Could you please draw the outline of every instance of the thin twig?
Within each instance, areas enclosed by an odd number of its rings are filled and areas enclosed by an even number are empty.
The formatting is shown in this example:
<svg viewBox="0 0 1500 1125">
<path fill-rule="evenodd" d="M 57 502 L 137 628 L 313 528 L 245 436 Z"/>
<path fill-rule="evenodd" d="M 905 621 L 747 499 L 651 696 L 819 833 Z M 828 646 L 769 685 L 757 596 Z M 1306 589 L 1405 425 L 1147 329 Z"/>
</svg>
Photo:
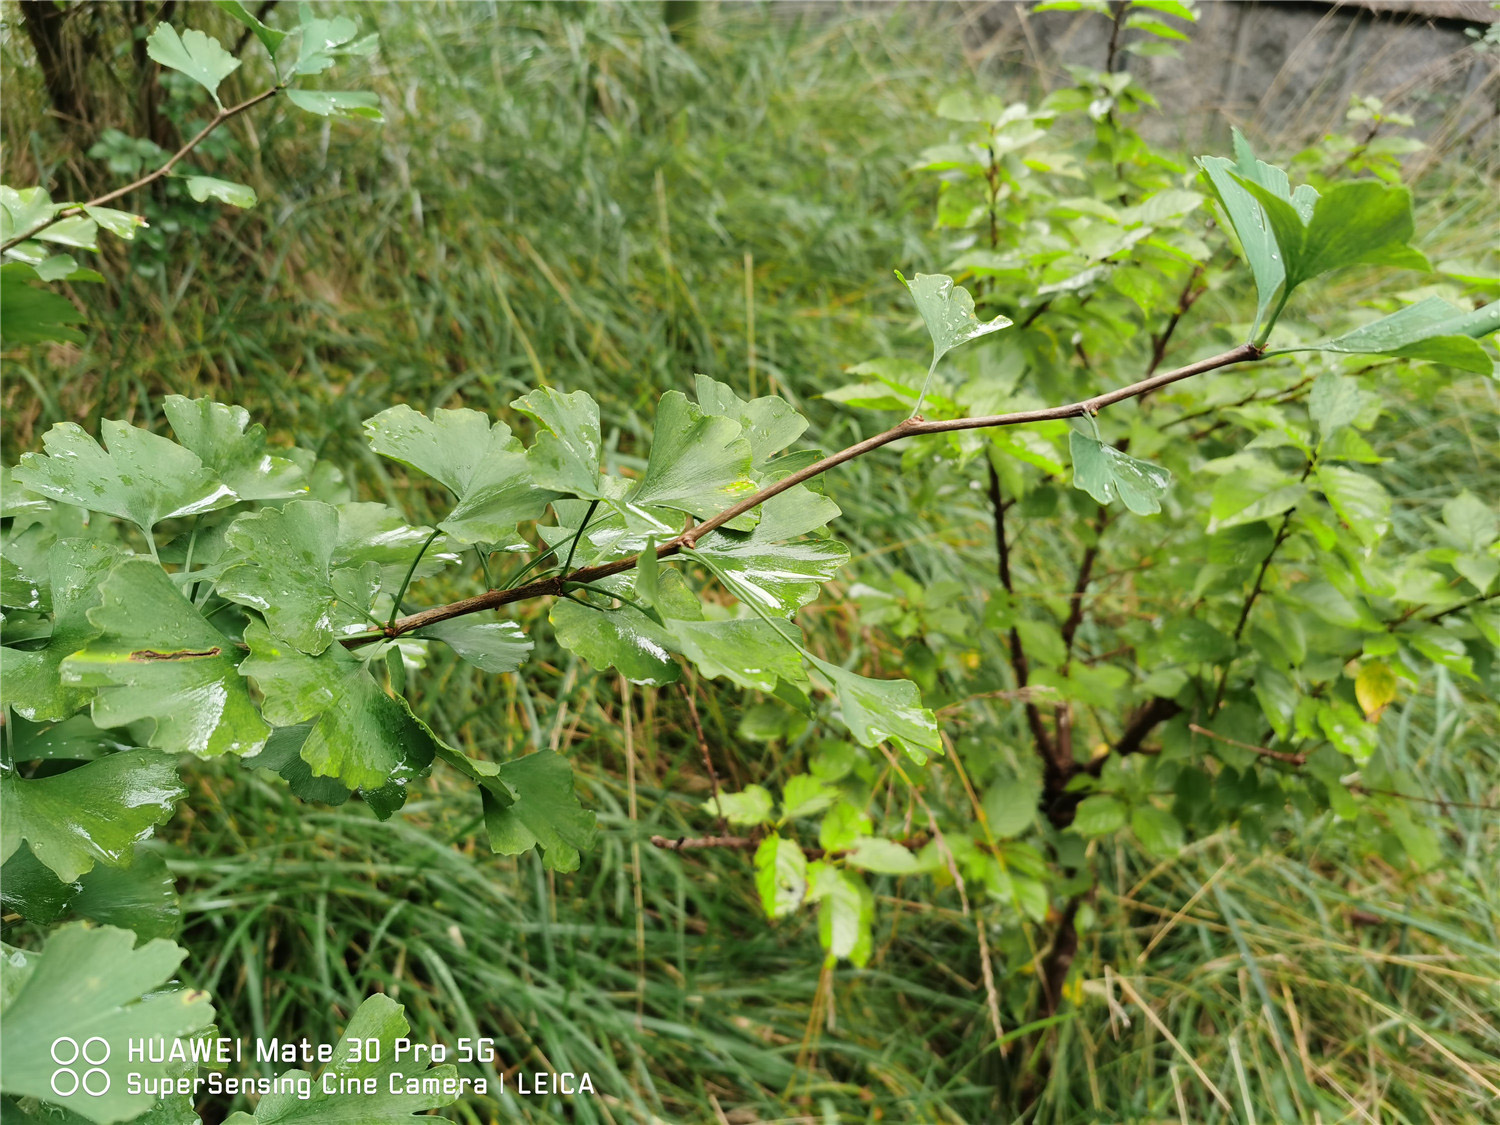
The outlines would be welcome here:
<svg viewBox="0 0 1500 1125">
<path fill-rule="evenodd" d="M 913 436 L 1018 425 L 1092 415 L 1106 407 L 1188 378 L 1262 356 L 1262 347 L 1244 343 L 1231 350 L 1100 395 L 1055 407 L 971 418 L 927 420 L 915 415 L 886 431 L 845 448 L 775 482 L 657 547 L 657 558 L 665 558 L 694 547 L 703 536 L 786 491 L 833 468 L 892 443 Z M 388 636 L 398 636 L 434 623 L 539 597 L 561 595 L 570 585 L 591 582 L 633 569 L 639 563 L 639 554 L 581 569 L 571 574 L 549 576 L 512 589 L 490 591 L 398 619 Z M 345 646 L 356 647 L 382 639 L 380 635 L 345 638 Z"/>
<path fill-rule="evenodd" d="M 711 757 L 710 750 L 696 705 L 693 691 L 683 682 L 678 683 L 687 705 L 691 723 L 695 734 L 700 752 L 711 783 L 714 807 L 720 811 L 720 831 L 728 836 L 728 822 L 723 813 L 723 807 L 720 801 L 720 788 L 718 778 Z"/>
<path fill-rule="evenodd" d="M 195 149 L 211 133 L 230 119 L 277 94 L 284 86 L 277 85 L 227 109 L 221 109 L 216 116 L 157 169 L 124 186 L 81 204 L 60 209 L 47 220 L 1 244 L 0 251 L 9 250 L 20 243 L 32 238 L 64 219 L 83 214 L 88 207 L 98 207 L 116 200 L 169 174 L 176 164 Z"/>
<path fill-rule="evenodd" d="M 1307 757 L 1306 753 L 1281 751 L 1240 741 L 1217 733 L 1195 723 L 1188 723 L 1188 729 L 1204 736 L 1271 759 L 1300 767 L 1306 763 Z"/>
</svg>

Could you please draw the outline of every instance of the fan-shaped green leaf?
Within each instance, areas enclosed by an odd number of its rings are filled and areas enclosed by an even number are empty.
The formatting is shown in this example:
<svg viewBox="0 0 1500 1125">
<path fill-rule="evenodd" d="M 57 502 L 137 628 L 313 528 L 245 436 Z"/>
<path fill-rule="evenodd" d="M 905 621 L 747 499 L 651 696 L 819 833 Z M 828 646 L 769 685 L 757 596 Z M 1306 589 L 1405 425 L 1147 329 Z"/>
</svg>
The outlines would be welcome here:
<svg viewBox="0 0 1500 1125">
<path fill-rule="evenodd" d="M 371 447 L 377 452 L 425 473 L 449 488 L 458 504 L 439 526 L 461 544 L 492 543 L 503 549 L 524 546 L 516 531 L 518 522 L 538 518 L 557 493 L 535 487 L 520 443 L 513 438 L 509 427 L 471 409 L 437 410 L 431 419 L 404 405 L 388 409 L 364 422 Z"/>
<path fill-rule="evenodd" d="M 657 685 L 673 682 L 679 678 L 680 670 L 671 655 L 673 646 L 666 628 L 629 606 L 611 610 L 599 609 L 567 599 L 560 599 L 551 607 L 550 616 L 559 643 L 597 668 L 613 667 L 633 683 Z"/>
<path fill-rule="evenodd" d="M 602 441 L 597 403 L 585 392 L 562 393 L 549 388 L 539 388 L 513 402 L 512 407 L 534 418 L 542 427 L 526 456 L 537 486 L 591 500 L 601 500 L 607 498 L 601 488 L 601 459 Z"/>
<path fill-rule="evenodd" d="M 277 1125 L 302 1121 L 314 1125 L 409 1125 L 415 1114 L 455 1102 L 459 1088 L 455 1066 L 450 1064 L 428 1067 L 426 1053 L 397 1051 L 396 1042 L 407 1038 L 410 1029 L 401 1004 L 378 992 L 362 1002 L 348 1023 L 329 1064 L 314 1082 L 306 1072 L 294 1070 L 280 1076 L 277 1091 L 265 1094 L 256 1105 L 254 1115 L 242 1112 L 229 1117 L 224 1125 Z M 312 1095 L 305 1098 L 296 1093 L 299 1079 L 310 1080 Z M 375 1093 L 366 1092 L 366 1084 L 373 1085 Z"/>
<path fill-rule="evenodd" d="M 34 492 L 49 498 L 131 521 L 147 533 L 160 520 L 200 514 L 236 503 L 237 497 L 198 456 L 175 442 L 119 421 L 105 420 L 102 424 L 108 453 L 76 423 L 58 423 L 43 438 L 46 454 L 24 454 L 14 473 L 15 479 Z"/>
<path fill-rule="evenodd" d="M 338 509 L 317 501 L 291 501 L 279 509 L 270 508 L 235 521 L 226 534 L 230 561 L 217 582 L 217 592 L 225 598 L 261 611 L 272 634 L 312 656 L 322 652 L 338 637 L 368 629 L 371 603 L 380 586 L 380 568 L 373 560 L 358 567 L 335 568 L 331 564 L 339 539 Z"/>
<path fill-rule="evenodd" d="M 636 509 L 662 507 L 704 518 L 713 516 L 756 491 L 752 476 L 752 449 L 738 421 L 704 412 L 679 391 L 669 391 L 660 399 L 647 466 L 642 477 L 626 496 L 625 504 Z M 744 529 L 755 526 L 757 515 L 747 512 L 725 526 Z"/>
<path fill-rule="evenodd" d="M 186 177 L 186 185 L 190 195 L 196 202 L 204 202 L 211 199 L 242 209 L 246 209 L 255 206 L 258 200 L 255 191 L 249 186 L 208 176 L 194 175 Z"/>
<path fill-rule="evenodd" d="M 742 435 L 750 444 L 753 468 L 756 473 L 773 472 L 776 467 L 772 458 L 797 440 L 810 424 L 785 400 L 776 396 L 764 396 L 747 402 L 739 397 L 729 386 L 700 373 L 695 377 L 696 395 L 700 407 L 704 412 L 738 421 L 742 427 Z"/>
<path fill-rule="evenodd" d="M 215 39 L 195 29 L 188 29 L 180 34 L 170 24 L 160 23 L 147 39 L 147 52 L 150 58 L 162 65 L 181 72 L 207 89 L 221 107 L 217 91 L 222 80 L 239 67 L 240 61 L 233 56 Z"/>
<path fill-rule="evenodd" d="M 53 932 L 42 952 L 14 951 L 0 962 L 0 1009 L 5 1065 L 0 1087 L 11 1095 L 36 1097 L 101 1125 L 136 1119 L 153 1105 L 155 1093 L 132 1093 L 126 1076 L 138 1073 L 147 1085 L 176 1074 L 176 1062 L 155 1063 L 130 1055 L 128 1041 L 174 1041 L 210 1025 L 214 1011 L 204 992 L 166 987 L 187 951 L 162 938 L 135 947 L 136 934 L 113 927 L 90 928 L 79 922 Z M 60 1066 L 53 1056 L 54 1045 L 65 1039 L 82 1047 L 97 1038 L 110 1048 L 104 1061 L 93 1065 L 105 1072 L 67 1096 L 59 1096 L 51 1083 Z M 81 1059 L 74 1072 L 79 1074 L 90 1066 Z M 95 1045 L 86 1059 L 104 1053 Z"/>
<path fill-rule="evenodd" d="M 109 755 L 59 774 L 36 778 L 20 778 L 12 772 L 0 778 L 0 798 L 3 802 L 3 843 L 0 847 L 0 860 L 9 859 L 25 839 L 35 856 L 65 882 L 72 882 L 99 862 L 118 867 L 130 865 L 135 845 L 150 836 L 155 826 L 171 818 L 174 804 L 186 794 L 178 779 L 176 762 L 171 756 L 147 749 L 133 749 Z"/>
<path fill-rule="evenodd" d="M 83 343 L 85 336 L 70 326 L 87 320 L 71 302 L 61 295 L 29 284 L 40 276 L 33 266 L 19 262 L 10 262 L 0 267 L 0 339 L 9 347 L 48 341 Z"/>
<path fill-rule="evenodd" d="M 241 0 L 215 0 L 216 5 L 250 30 L 266 49 L 273 59 L 288 33 L 267 25 L 247 9 Z"/>
<path fill-rule="evenodd" d="M 496 776 L 503 786 L 482 786 L 485 824 L 492 849 L 501 855 L 516 855 L 540 845 L 545 866 L 556 871 L 575 871 L 580 863 L 580 853 L 592 847 L 596 831 L 596 817 L 580 805 L 574 786 L 572 767 L 566 758 L 555 752 L 542 750 L 499 766 Z"/>
<path fill-rule="evenodd" d="M 148 744 L 155 748 L 205 757 L 228 753 L 247 756 L 262 747 L 269 732 L 239 675 L 232 643 L 207 622 L 161 567 L 148 558 L 125 558 L 109 572 L 100 589 L 100 605 L 88 611 L 88 619 L 102 634 L 61 663 L 63 684 L 99 689 L 92 706 L 92 720 L 100 727 L 117 727 L 135 723 L 155 725 Z"/>
<path fill-rule="evenodd" d="M 267 445 L 265 429 L 259 424 L 249 425 L 249 414 L 243 407 L 224 405 L 206 398 L 191 400 L 179 395 L 168 395 L 163 402 L 163 409 L 179 442 L 196 455 L 240 498 L 246 500 L 280 499 L 307 493 L 308 487 L 301 469 L 287 458 L 272 455 Z"/>
<path fill-rule="evenodd" d="M 812 656 L 812 664 L 835 686 L 844 724 L 862 745 L 873 748 L 888 739 L 919 764 L 925 762 L 929 753 L 943 753 L 934 713 L 922 707 L 917 686 L 906 679 L 880 680 L 868 678 Z"/>
<path fill-rule="evenodd" d="M 1398 356 L 1435 362 L 1482 374 L 1489 374 L 1494 368 L 1494 362 L 1477 339 L 1500 331 L 1500 300 L 1476 310 L 1463 310 L 1439 298 L 1431 297 L 1330 339 L 1299 347 L 1280 349 L 1272 354 L 1317 350 L 1349 354 L 1378 354 Z"/>
<path fill-rule="evenodd" d="M 706 556 L 739 599 L 777 613 L 790 614 L 817 597 L 819 584 L 832 578 L 849 558 L 846 545 L 833 539 L 800 538 L 825 527 L 840 511 L 835 503 L 799 484 L 762 504 L 760 522 L 749 534 L 717 529 L 701 539 L 692 553 Z"/>
<path fill-rule="evenodd" d="M 525 662 L 534 645 L 517 623 L 510 621 L 478 621 L 471 618 L 458 618 L 423 627 L 412 635 L 442 641 L 466 661 L 488 672 L 499 673 L 514 671 Z"/>
<path fill-rule="evenodd" d="M 253 621 L 244 631 L 250 654 L 239 671 L 254 680 L 264 695 L 263 712 L 266 719 L 279 727 L 314 721 L 315 725 L 301 748 L 301 755 L 317 776 L 337 777 L 347 788 L 378 789 L 390 783 L 404 785 L 432 762 L 437 747 L 429 731 L 375 682 L 366 664 L 341 645 L 333 645 L 317 656 L 310 656 L 275 638 L 262 624 Z"/>
<path fill-rule="evenodd" d="M 377 95 L 369 92 L 343 92 L 291 89 L 286 92 L 289 100 L 303 110 L 325 117 L 336 116 L 360 118 L 380 121 L 384 120 Z"/>
<path fill-rule="evenodd" d="M 910 282 L 897 271 L 897 275 L 908 288 L 927 328 L 933 344 L 934 364 L 947 352 L 963 343 L 1008 327 L 1013 323 L 1005 316 L 998 316 L 987 322 L 980 322 L 976 316 L 973 297 L 964 287 L 955 285 L 952 276 L 917 273 Z"/>
<path fill-rule="evenodd" d="M 1167 470 L 1155 464 L 1134 458 L 1081 433 L 1073 430 L 1070 434 L 1070 446 L 1074 464 L 1074 487 L 1085 491 L 1101 504 L 1108 504 L 1118 497 L 1128 509 L 1139 514 L 1153 514 L 1160 511 L 1160 502 L 1169 487 L 1171 476 Z"/>
<path fill-rule="evenodd" d="M 92 691 L 64 685 L 59 671 L 63 660 L 99 635 L 100 629 L 89 620 L 86 612 L 100 603 L 100 582 L 120 556 L 118 549 L 97 540 L 69 539 L 58 541 L 49 554 L 50 582 L 55 616 L 52 632 L 45 646 L 37 649 L 0 648 L 0 698 L 28 720 L 41 721 L 66 719 L 89 701 Z"/>
</svg>

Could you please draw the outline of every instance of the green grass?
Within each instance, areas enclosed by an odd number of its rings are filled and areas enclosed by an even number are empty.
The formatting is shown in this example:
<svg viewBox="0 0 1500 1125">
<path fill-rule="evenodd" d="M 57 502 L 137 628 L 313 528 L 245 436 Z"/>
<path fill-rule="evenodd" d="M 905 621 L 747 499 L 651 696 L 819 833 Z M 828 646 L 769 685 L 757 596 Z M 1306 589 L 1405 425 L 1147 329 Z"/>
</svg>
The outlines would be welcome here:
<svg viewBox="0 0 1500 1125">
<path fill-rule="evenodd" d="M 889 269 L 939 265 L 929 188 L 904 170 L 932 134 L 931 102 L 959 76 L 1019 90 L 1033 80 L 964 53 L 954 8 L 784 11 L 712 6 L 692 40 L 674 43 L 651 6 L 474 5 L 360 6 L 386 44 L 368 79 L 387 107 L 385 127 L 311 122 L 280 109 L 254 120 L 215 167 L 258 188 L 264 203 L 246 214 L 164 204 L 164 247 L 113 251 L 89 344 L 6 358 L 3 445 L 9 463 L 55 420 L 152 422 L 162 393 L 210 394 L 244 404 L 272 430 L 348 465 L 361 490 L 427 518 L 426 496 L 363 449 L 359 421 L 394 402 L 502 410 L 539 381 L 596 395 L 623 463 L 641 451 L 656 396 L 704 371 L 745 391 L 776 389 L 813 417 L 817 444 L 837 448 L 877 423 L 818 399 L 850 362 L 923 346 Z M 953 892 L 885 880 L 872 965 L 823 975 L 812 917 L 764 923 L 742 853 L 661 853 L 647 839 L 703 831 L 707 783 L 678 693 L 631 689 L 632 743 L 623 743 L 621 686 L 544 641 L 527 676 L 496 679 L 436 656 L 415 700 L 447 740 L 493 759 L 548 745 L 567 750 L 602 824 L 600 848 L 570 877 L 486 851 L 473 792 L 438 772 L 396 820 L 378 825 L 362 806 L 302 807 L 278 784 L 228 764 L 189 768 L 190 797 L 157 842 L 183 888 L 185 980 L 212 990 L 222 1035 L 334 1039 L 361 998 L 379 989 L 405 1003 L 416 1040 L 495 1036 L 504 1068 L 588 1070 L 601 1097 L 568 1101 L 492 1096 L 447 1111 L 466 1122 L 1002 1122 L 1017 1114 L 1022 1037 L 997 1050 L 986 1005 L 976 924 Z M 1125 840 L 1096 844 L 1101 886 L 1079 955 L 1080 989 L 1048 1040 L 1054 1061 L 1031 1121 L 1496 1121 L 1491 1091 L 1500 1088 L 1500 888 L 1495 887 L 1496 812 L 1453 807 L 1445 820 L 1443 873 L 1416 877 L 1394 856 L 1361 853 L 1322 820 L 1260 852 L 1215 835 L 1167 864 L 1147 861 Z M 983 500 L 952 479 L 898 473 L 895 451 L 846 466 L 830 481 L 856 561 L 844 585 L 904 573 L 975 592 L 993 584 L 993 541 Z M 1396 532 L 1414 537 L 1454 485 L 1483 491 L 1497 471 L 1494 386 L 1427 381 L 1376 437 L 1401 485 Z M 1450 684 L 1433 680 L 1393 712 L 1385 754 L 1412 767 L 1425 797 L 1495 804 L 1496 709 L 1458 710 Z M 1417 189 L 1435 260 L 1496 232 L 1492 170 L 1432 162 Z M 721 770 L 744 782 L 789 770 L 814 734 L 788 748 L 741 737 L 738 696 L 698 685 L 703 720 Z M 829 598 L 803 617 L 815 647 L 898 668 L 903 643 Z M 6 50 L 6 158 L 57 147 L 11 43 Z M 1036 988 L 1020 940 L 1000 947 L 995 969 L 1006 1031 L 1018 1026 Z M 1075 534 L 1028 537 L 1018 563 L 1043 581 L 1076 565 Z M 931 772 L 928 800 L 955 809 L 966 800 L 954 773 Z M 1329 305 L 1368 296 L 1357 282 L 1327 293 Z"/>
</svg>

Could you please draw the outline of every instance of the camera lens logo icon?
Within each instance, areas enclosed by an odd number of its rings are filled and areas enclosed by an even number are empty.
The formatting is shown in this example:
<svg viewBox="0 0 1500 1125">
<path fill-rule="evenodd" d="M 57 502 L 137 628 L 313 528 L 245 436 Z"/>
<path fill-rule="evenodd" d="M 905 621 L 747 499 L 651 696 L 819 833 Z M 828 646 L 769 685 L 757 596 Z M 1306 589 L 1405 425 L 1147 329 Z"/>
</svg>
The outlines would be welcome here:
<svg viewBox="0 0 1500 1125">
<path fill-rule="evenodd" d="M 58 1066 L 51 1079 L 51 1089 L 58 1097 L 67 1097 L 76 1094 L 80 1089 L 89 1096 L 98 1097 L 108 1092 L 112 1078 L 101 1066 L 110 1058 L 111 1048 L 107 1041 L 97 1036 L 86 1039 L 81 1045 L 73 1038 L 65 1036 L 54 1040 L 51 1049 L 51 1057 Z"/>
</svg>

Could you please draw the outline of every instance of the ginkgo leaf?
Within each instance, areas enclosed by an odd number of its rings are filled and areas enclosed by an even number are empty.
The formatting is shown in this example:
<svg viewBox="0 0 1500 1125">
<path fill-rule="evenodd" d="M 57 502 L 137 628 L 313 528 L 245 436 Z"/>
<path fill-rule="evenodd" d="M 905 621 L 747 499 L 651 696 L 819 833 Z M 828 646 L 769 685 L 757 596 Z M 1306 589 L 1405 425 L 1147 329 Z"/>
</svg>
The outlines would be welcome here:
<svg viewBox="0 0 1500 1125">
<path fill-rule="evenodd" d="M 8 242 L 26 235 L 35 228 L 51 219 L 58 209 L 45 189 L 39 186 L 22 189 L 17 189 L 7 185 L 0 185 L 0 241 Z"/>
<path fill-rule="evenodd" d="M 84 205 L 85 214 L 100 226 L 116 236 L 128 241 L 133 240 L 138 230 L 149 225 L 144 217 L 138 214 L 100 206 Z"/>
<path fill-rule="evenodd" d="M 96 540 L 68 539 L 56 542 L 49 553 L 49 582 L 55 617 L 52 631 L 45 646 L 38 649 L 0 648 L 0 698 L 22 716 L 33 721 L 63 720 L 87 704 L 93 692 L 64 684 L 60 674 L 61 662 L 100 634 L 100 629 L 89 620 L 86 612 L 100 603 L 99 584 L 120 556 L 118 548 Z"/>
<path fill-rule="evenodd" d="M 919 764 L 925 762 L 929 753 L 942 754 L 942 745 L 933 712 L 924 708 L 916 685 L 905 679 L 885 680 L 871 679 L 815 657 L 809 657 L 814 667 L 835 686 L 843 723 L 863 746 L 875 748 L 888 739 Z"/>
<path fill-rule="evenodd" d="M 18 778 L 13 771 L 0 778 L 1 830 L 0 860 L 11 858 L 24 839 L 35 856 L 65 882 L 71 882 L 100 862 L 117 868 L 130 865 L 135 845 L 151 835 L 155 827 L 171 818 L 175 803 L 187 794 L 178 777 L 176 761 L 169 755 L 146 749 L 133 749 L 111 754 L 60 773 L 38 778 Z"/>
<path fill-rule="evenodd" d="M 1170 484 L 1171 474 L 1160 466 L 1131 457 L 1110 446 L 1073 430 L 1070 434 L 1070 446 L 1074 464 L 1074 486 L 1086 492 L 1101 504 L 1108 504 L 1118 497 L 1132 513 L 1153 514 L 1160 511 L 1160 503 Z"/>
<path fill-rule="evenodd" d="M 237 496 L 198 456 L 175 442 L 119 421 L 105 420 L 102 424 L 108 453 L 75 422 L 56 423 L 43 438 L 46 454 L 24 454 L 13 477 L 31 491 L 50 498 L 131 521 L 147 533 L 160 520 L 201 514 L 236 503 Z"/>
<path fill-rule="evenodd" d="M 193 175 L 186 177 L 186 185 L 190 195 L 196 202 L 204 202 L 211 199 L 242 209 L 246 209 L 255 206 L 258 200 L 255 191 L 249 186 L 208 176 Z"/>
<path fill-rule="evenodd" d="M 730 418 L 742 425 L 742 435 L 750 445 L 753 470 L 759 474 L 774 471 L 773 457 L 797 440 L 806 430 L 809 424 L 789 403 L 777 396 L 763 396 L 747 402 L 739 397 L 728 385 L 700 373 L 695 378 L 695 391 L 699 406 L 705 413 Z"/>
<path fill-rule="evenodd" d="M 551 607 L 550 616 L 559 643 L 595 667 L 614 667 L 632 683 L 658 685 L 675 682 L 680 677 L 680 668 L 672 658 L 673 647 L 670 635 L 664 627 L 628 605 L 615 609 L 597 608 L 568 599 L 560 599 Z"/>
<path fill-rule="evenodd" d="M 380 566 L 371 560 L 358 567 L 335 567 L 331 564 L 339 542 L 339 514 L 335 507 L 316 501 L 291 501 L 279 509 L 270 508 L 235 521 L 226 533 L 230 563 L 221 574 L 215 588 L 221 597 L 260 610 L 273 634 L 311 656 L 323 652 L 337 637 L 368 629 L 371 604 L 380 587 Z"/>
<path fill-rule="evenodd" d="M 399 1044 L 409 1044 L 410 1028 L 402 1006 L 379 992 L 365 999 L 354 1013 L 333 1051 L 333 1058 L 315 1081 L 306 1071 L 290 1070 L 277 1077 L 275 1089 L 261 1096 L 253 1113 L 238 1112 L 225 1119 L 224 1125 L 284 1125 L 290 1123 L 345 1125 L 410 1125 L 414 1115 L 453 1103 L 459 1085 L 453 1064 L 430 1066 L 428 1052 L 403 1050 Z M 304 1097 L 297 1088 L 305 1080 L 311 1092 Z"/>
<path fill-rule="evenodd" d="M 307 493 L 308 489 L 302 470 L 291 460 L 271 454 L 263 425 L 249 423 L 249 413 L 243 407 L 224 405 L 205 398 L 191 400 L 179 395 L 167 395 L 163 402 L 163 409 L 179 442 L 199 457 L 239 498 L 253 501 L 285 498 Z"/>
<path fill-rule="evenodd" d="M 300 38 L 298 59 L 294 71 L 298 76 L 320 73 L 334 66 L 337 49 L 352 41 L 358 32 L 358 25 L 351 19 L 344 17 L 334 17 L 329 19 L 304 17 L 299 30 Z"/>
<path fill-rule="evenodd" d="M 1288 176 L 1283 170 L 1256 159 L 1243 135 L 1235 128 L 1233 132 L 1236 160 L 1207 156 L 1198 160 L 1239 239 L 1256 283 L 1258 301 L 1256 325 L 1260 325 L 1280 290 L 1286 274 L 1285 265 L 1270 223 L 1262 206 L 1246 187 L 1246 182 L 1254 182 L 1289 204 L 1303 220 L 1310 216 L 1317 196 L 1316 190 L 1305 184 L 1292 193 Z"/>
<path fill-rule="evenodd" d="M 337 777 L 348 788 L 378 789 L 389 784 L 404 785 L 431 764 L 437 747 L 429 731 L 375 682 L 367 665 L 342 645 L 333 645 L 314 657 L 276 639 L 265 626 L 253 621 L 244 632 L 250 655 L 240 667 L 241 674 L 254 680 L 264 696 L 263 715 L 277 727 L 316 722 L 300 751 L 316 776 Z"/>
<path fill-rule="evenodd" d="M 160 23 L 147 39 L 147 53 L 152 60 L 186 75 L 209 91 L 215 102 L 222 107 L 217 91 L 222 80 L 239 67 L 240 61 L 233 56 L 215 39 L 195 29 L 188 29 L 180 34 L 170 24 Z"/>
<path fill-rule="evenodd" d="M 1411 197 L 1407 187 L 1368 180 L 1337 183 L 1316 199 L 1309 215 L 1258 183 L 1242 179 L 1241 184 L 1261 204 L 1285 267 L 1284 287 L 1288 292 L 1310 279 L 1357 263 L 1380 264 L 1427 270 L 1431 268 L 1424 257 L 1406 244 L 1414 232 Z"/>
<path fill-rule="evenodd" d="M 61 676 L 65 685 L 97 689 L 90 714 L 99 727 L 119 727 L 137 723 L 153 728 L 148 744 L 155 748 L 207 757 L 228 753 L 247 756 L 262 747 L 269 732 L 239 675 L 232 643 L 207 622 L 158 564 L 148 558 L 132 557 L 121 560 L 102 581 L 99 604 L 86 614 L 101 635 L 61 663 Z"/>
<path fill-rule="evenodd" d="M 897 275 L 908 288 L 932 340 L 935 363 L 949 351 L 963 343 L 1011 326 L 1012 320 L 1001 315 L 983 323 L 976 317 L 973 297 L 964 287 L 955 285 L 953 278 L 942 274 L 917 274 L 909 281 L 897 271 Z"/>
<path fill-rule="evenodd" d="M 379 121 L 384 121 L 377 95 L 369 92 L 340 92 L 290 89 L 286 92 L 289 100 L 303 110 L 325 117 L 336 116 L 361 118 Z"/>
<path fill-rule="evenodd" d="M 438 526 L 461 544 L 490 543 L 502 550 L 526 545 L 517 533 L 517 523 L 538 518 L 557 493 L 536 487 L 528 467 L 527 457 L 505 423 L 492 423 L 486 415 L 469 409 L 436 410 L 431 419 L 402 404 L 382 412 L 364 423 L 370 445 L 376 452 L 427 474 L 446 486 L 458 500 L 456 506 Z"/>
<path fill-rule="evenodd" d="M 660 399 L 646 471 L 624 499 L 627 506 L 638 509 L 662 507 L 704 518 L 712 517 L 757 490 L 752 477 L 752 449 L 738 421 L 706 413 L 679 391 L 669 391 Z M 757 514 L 748 511 L 725 526 L 746 530 L 756 524 Z"/>
<path fill-rule="evenodd" d="M 542 427 L 526 456 L 537 486 L 591 500 L 602 500 L 606 496 L 601 490 L 601 455 L 602 443 L 598 405 L 586 392 L 561 393 L 550 388 L 540 388 L 512 402 L 512 407 L 534 418 Z"/>
<path fill-rule="evenodd" d="M 597 828 L 595 814 L 582 808 L 575 792 L 572 768 L 567 759 L 554 751 L 539 751 L 499 766 L 495 777 L 504 786 L 486 785 L 481 788 L 486 828 L 492 849 L 502 855 L 517 855 L 540 846 L 546 868 L 565 872 L 578 869 L 582 852 L 592 848 Z"/>
<path fill-rule="evenodd" d="M 514 671 L 525 662 L 533 646 L 519 625 L 512 621 L 478 621 L 471 618 L 458 618 L 426 626 L 411 635 L 439 640 L 451 647 L 461 658 L 485 671 L 499 673 Z"/>
<path fill-rule="evenodd" d="M 188 951 L 163 938 L 136 945 L 136 935 L 127 929 L 74 923 L 53 932 L 41 952 L 10 950 L 0 961 L 0 1012 L 5 1066 L 0 1086 L 8 1095 L 37 1098 L 54 1106 L 64 1121 L 86 1120 L 101 1125 L 140 1120 L 158 1098 L 150 1090 L 181 1071 L 178 1061 L 150 1062 L 127 1051 L 127 1043 L 174 1043 L 210 1026 L 214 1010 L 203 991 L 168 987 Z M 97 1039 L 110 1048 L 106 1053 L 93 1046 L 90 1053 L 103 1061 L 84 1063 L 68 1072 L 77 1076 L 82 1068 L 104 1071 L 64 1096 L 54 1082 L 59 1070 L 58 1046 L 91 1044 Z"/>
<path fill-rule="evenodd" d="M 338 505 L 339 519 L 339 539 L 331 560 L 336 567 L 357 567 L 374 561 L 381 568 L 382 588 L 393 595 L 409 571 L 414 581 L 435 575 L 460 557 L 449 546 L 445 535 L 429 542 L 433 528 L 408 525 L 401 513 L 383 504 L 371 502 L 350 502 Z M 412 562 L 421 551 L 421 558 L 413 571 Z"/>
<path fill-rule="evenodd" d="M 780 680 L 799 685 L 806 683 L 806 675 L 798 650 L 775 627 L 758 618 L 719 620 L 684 620 L 669 617 L 665 620 L 670 645 L 689 659 L 702 675 L 712 678 L 723 677 L 742 687 L 771 693 L 775 691 Z M 792 637 L 800 644 L 802 634 L 795 626 L 785 625 Z"/>
<path fill-rule="evenodd" d="M 1477 339 L 1500 331 L 1500 301 L 1492 302 L 1476 310 L 1463 310 L 1440 298 L 1431 297 L 1335 337 L 1312 344 L 1279 349 L 1269 355 L 1313 350 L 1349 354 L 1382 354 L 1425 360 L 1488 375 L 1494 368 L 1494 362 Z"/>
<path fill-rule="evenodd" d="M 761 506 L 761 519 L 753 531 L 745 533 L 719 529 L 703 537 L 689 555 L 704 555 L 738 598 L 779 614 L 790 614 L 817 597 L 820 583 L 830 580 L 848 560 L 848 548 L 834 539 L 803 538 L 823 528 L 840 513 L 837 504 L 800 484 L 774 497 Z"/>
<path fill-rule="evenodd" d="M 289 33 L 270 27 L 248 10 L 240 0 L 215 0 L 215 4 L 252 32 L 274 59 L 282 43 Z"/>
</svg>

